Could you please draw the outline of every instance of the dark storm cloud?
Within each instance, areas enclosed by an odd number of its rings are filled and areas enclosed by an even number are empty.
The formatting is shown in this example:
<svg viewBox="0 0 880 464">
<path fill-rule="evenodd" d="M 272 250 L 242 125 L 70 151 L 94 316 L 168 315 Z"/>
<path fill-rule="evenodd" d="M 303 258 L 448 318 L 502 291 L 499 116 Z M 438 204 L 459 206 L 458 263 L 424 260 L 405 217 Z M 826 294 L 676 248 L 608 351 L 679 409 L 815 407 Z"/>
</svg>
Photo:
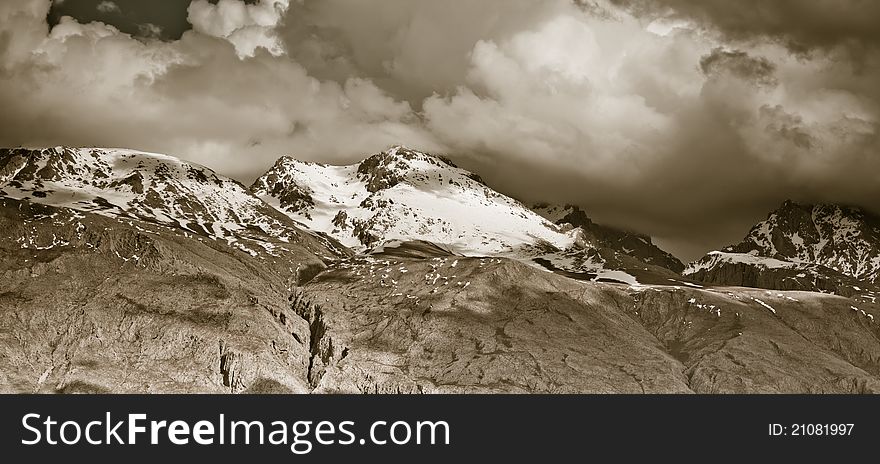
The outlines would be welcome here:
<svg viewBox="0 0 880 464">
<path fill-rule="evenodd" d="M 808 131 L 801 116 L 786 112 L 781 105 L 771 106 L 764 105 L 760 109 L 759 116 L 759 120 L 766 122 L 765 129 L 767 132 L 778 138 L 788 140 L 797 147 L 804 150 L 810 150 L 816 142 L 813 137 Z"/>
<path fill-rule="evenodd" d="M 187 0 L 163 2 L 115 1 L 120 11 L 98 12 L 98 2 L 67 0 L 49 7 L 49 0 L 0 2 L 0 145 L 113 145 L 168 153 L 208 165 L 247 182 L 263 172 L 282 153 L 314 161 L 349 163 L 396 143 L 446 153 L 502 191 L 524 200 L 580 203 L 596 220 L 649 233 L 686 260 L 741 238 L 751 225 L 784 200 L 845 202 L 880 210 L 880 126 L 880 62 L 872 32 L 857 24 L 875 13 L 873 4 L 836 3 L 842 11 L 830 11 L 830 2 L 797 2 L 810 19 L 796 25 L 785 13 L 795 2 L 738 2 L 628 1 L 626 10 L 607 0 L 301 0 Z M 831 25 L 817 23 L 826 12 Z"/>
<path fill-rule="evenodd" d="M 775 0 L 771 1 L 763 0 L 611 0 L 616 4 L 630 8 L 638 14 L 659 17 L 672 17 L 692 20 L 718 30 L 733 39 L 746 40 L 763 37 L 779 40 L 796 51 L 805 51 L 815 48 L 846 46 L 858 49 L 877 48 L 880 44 L 880 2 L 861 0 Z"/>
<path fill-rule="evenodd" d="M 759 85 L 775 85 L 777 82 L 774 75 L 776 67 L 770 61 L 762 57 L 757 58 L 749 56 L 748 53 L 738 50 L 727 50 L 717 47 L 710 54 L 703 56 L 700 60 L 700 67 L 706 76 L 712 76 L 721 73 L 730 73 Z"/>
</svg>

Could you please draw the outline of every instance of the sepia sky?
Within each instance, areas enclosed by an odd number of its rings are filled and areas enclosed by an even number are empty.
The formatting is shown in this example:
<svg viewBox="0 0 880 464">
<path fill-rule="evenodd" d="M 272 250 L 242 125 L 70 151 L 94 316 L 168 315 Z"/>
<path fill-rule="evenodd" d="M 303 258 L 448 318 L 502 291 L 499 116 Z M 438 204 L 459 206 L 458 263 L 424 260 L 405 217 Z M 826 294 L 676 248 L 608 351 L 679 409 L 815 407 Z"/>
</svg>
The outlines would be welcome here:
<svg viewBox="0 0 880 464">
<path fill-rule="evenodd" d="M 350 163 L 396 143 L 448 155 L 497 189 L 522 200 L 579 204 L 597 221 L 648 233 L 684 260 L 695 259 L 708 250 L 739 241 L 751 225 L 784 200 L 845 203 L 880 210 L 880 2 L 855 0 L 290 0 L 162 0 L 19 0 L 0 3 L 0 146 L 114 146 L 166 153 L 201 163 L 249 184 L 281 155 L 329 163 Z"/>
</svg>

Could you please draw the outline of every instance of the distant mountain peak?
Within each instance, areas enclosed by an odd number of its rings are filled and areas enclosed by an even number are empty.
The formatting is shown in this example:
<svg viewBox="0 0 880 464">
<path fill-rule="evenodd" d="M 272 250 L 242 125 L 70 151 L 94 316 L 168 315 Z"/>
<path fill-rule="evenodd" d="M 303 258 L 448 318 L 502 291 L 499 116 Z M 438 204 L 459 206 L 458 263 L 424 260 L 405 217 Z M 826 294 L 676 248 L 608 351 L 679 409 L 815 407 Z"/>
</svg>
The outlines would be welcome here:
<svg viewBox="0 0 880 464">
<path fill-rule="evenodd" d="M 740 252 L 756 251 L 759 255 L 799 262 L 819 264 L 853 277 L 859 278 L 866 274 L 876 274 L 880 267 L 880 218 L 855 207 L 832 204 L 802 204 L 786 201 L 781 207 L 751 229 L 745 240 L 739 244 L 728 248 L 729 251 Z"/>
<path fill-rule="evenodd" d="M 786 272 L 785 278 L 792 282 L 782 283 L 768 276 L 763 277 L 766 286 L 781 286 L 785 288 L 812 288 L 819 285 L 815 279 L 824 279 L 823 289 L 837 289 L 839 285 L 826 282 L 862 281 L 864 285 L 845 284 L 851 287 L 860 288 L 875 284 L 880 274 L 880 218 L 857 207 L 834 204 L 804 204 L 788 200 L 751 228 L 743 241 L 708 256 L 688 267 L 686 273 L 702 279 L 711 279 L 731 271 L 721 271 L 726 266 L 750 266 L 765 274 L 779 273 L 778 269 L 795 269 L 808 272 Z M 726 279 L 721 277 L 719 283 L 726 283 Z"/>
<path fill-rule="evenodd" d="M 533 208 L 536 212 L 554 223 L 561 225 L 567 224 L 582 231 L 582 239 L 594 246 L 609 248 L 633 257 L 652 265 L 659 266 L 680 273 L 685 267 L 683 263 L 674 256 L 656 246 L 648 235 L 631 232 L 597 224 L 578 206 L 570 204 L 562 206 L 538 203 Z"/>
</svg>

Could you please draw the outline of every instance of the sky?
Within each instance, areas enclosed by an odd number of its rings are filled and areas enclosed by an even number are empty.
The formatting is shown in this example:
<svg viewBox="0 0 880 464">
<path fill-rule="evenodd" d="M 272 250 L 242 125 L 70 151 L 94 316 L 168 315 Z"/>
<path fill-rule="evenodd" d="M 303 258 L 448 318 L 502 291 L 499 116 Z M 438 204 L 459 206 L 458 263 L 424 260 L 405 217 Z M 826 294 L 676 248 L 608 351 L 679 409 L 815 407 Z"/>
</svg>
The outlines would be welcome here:
<svg viewBox="0 0 880 464">
<path fill-rule="evenodd" d="M 845 203 L 880 212 L 880 6 L 880 2 L 858 0 L 464 0 L 164 0 L 19 0 L 0 3 L 0 146 L 113 146 L 165 153 L 202 164 L 249 184 L 280 156 L 345 165 L 397 144 L 445 155 L 484 178 L 493 188 L 527 202 L 573 203 L 582 207 L 595 221 L 652 235 L 659 244 L 686 261 L 741 239 L 750 227 L 785 200 Z"/>
</svg>

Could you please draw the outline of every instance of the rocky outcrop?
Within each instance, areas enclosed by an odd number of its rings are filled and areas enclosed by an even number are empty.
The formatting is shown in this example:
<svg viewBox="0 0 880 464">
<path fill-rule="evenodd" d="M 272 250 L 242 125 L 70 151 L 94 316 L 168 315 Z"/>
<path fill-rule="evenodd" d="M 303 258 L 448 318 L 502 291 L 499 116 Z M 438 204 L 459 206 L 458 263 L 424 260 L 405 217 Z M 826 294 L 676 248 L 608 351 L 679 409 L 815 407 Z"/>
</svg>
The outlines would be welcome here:
<svg viewBox="0 0 880 464">
<path fill-rule="evenodd" d="M 277 199 L 279 206 L 284 209 L 301 212 L 306 217 L 310 219 L 309 211 L 316 206 L 312 195 L 313 191 L 306 186 L 284 181 L 281 175 L 287 164 L 293 162 L 292 158 L 288 157 L 283 157 L 278 159 L 273 167 L 268 174 L 260 178 L 251 188 L 262 192 L 266 195 Z"/>
<path fill-rule="evenodd" d="M 320 363 L 324 374 L 315 378 L 318 392 L 357 392 L 361 393 L 458 392 L 687 392 L 687 387 L 674 359 L 641 327 L 607 305 L 611 301 L 594 301 L 584 285 L 507 259 L 449 258 L 408 260 L 364 260 L 341 265 L 323 274 L 302 288 L 312 299 L 301 306 L 321 326 Z M 378 285 L 378 289 L 371 291 L 361 285 Z"/>
<path fill-rule="evenodd" d="M 845 296 L 855 296 L 859 294 L 852 287 L 859 288 L 856 280 L 828 269 L 822 269 L 815 266 L 807 266 L 784 269 L 776 268 L 768 268 L 748 263 L 738 262 L 728 262 L 692 272 L 688 276 L 698 281 L 716 285 L 738 286 L 782 290 L 815 291 L 833 293 Z"/>
<path fill-rule="evenodd" d="M 786 201 L 780 208 L 770 214 L 767 219 L 754 226 L 742 242 L 723 250 L 736 253 L 754 252 L 762 256 L 793 262 L 816 264 L 854 278 L 864 280 L 880 271 L 880 218 L 858 208 L 832 204 L 806 205 Z"/>
</svg>

